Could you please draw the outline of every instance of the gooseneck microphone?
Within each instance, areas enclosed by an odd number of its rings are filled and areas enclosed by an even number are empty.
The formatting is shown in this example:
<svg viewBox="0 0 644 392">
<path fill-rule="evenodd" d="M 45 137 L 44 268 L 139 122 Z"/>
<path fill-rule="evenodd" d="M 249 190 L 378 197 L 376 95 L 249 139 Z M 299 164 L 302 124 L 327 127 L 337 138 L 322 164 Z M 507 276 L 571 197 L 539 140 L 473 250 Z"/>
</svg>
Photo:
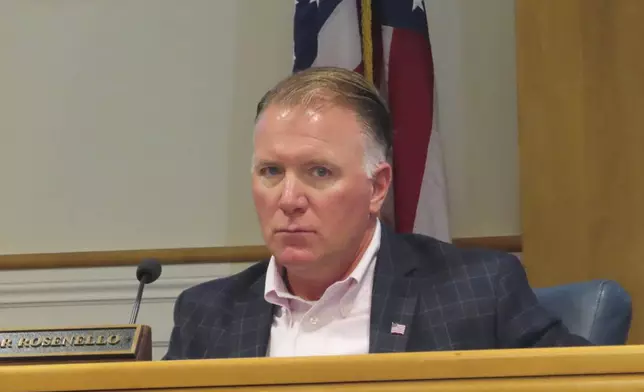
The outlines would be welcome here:
<svg viewBox="0 0 644 392">
<path fill-rule="evenodd" d="M 144 286 L 157 280 L 161 274 L 162 270 L 161 264 L 157 261 L 152 259 L 146 259 L 140 263 L 136 271 L 136 276 L 140 283 L 139 284 L 138 290 L 130 320 L 130 324 L 135 324 L 138 314 L 142 297 Z"/>
</svg>

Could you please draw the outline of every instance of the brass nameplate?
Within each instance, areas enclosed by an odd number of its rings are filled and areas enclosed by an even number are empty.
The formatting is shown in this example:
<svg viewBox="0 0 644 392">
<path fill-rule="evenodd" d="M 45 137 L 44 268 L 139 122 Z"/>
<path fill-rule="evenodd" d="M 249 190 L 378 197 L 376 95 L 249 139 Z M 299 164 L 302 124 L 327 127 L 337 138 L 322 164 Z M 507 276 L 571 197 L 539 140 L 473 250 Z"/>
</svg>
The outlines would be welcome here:
<svg viewBox="0 0 644 392">
<path fill-rule="evenodd" d="M 141 331 L 141 326 L 137 325 L 107 326 L 68 328 L 34 329 L 6 330 L 0 330 L 0 360 L 24 358 L 45 357 L 83 357 L 90 356 L 121 357 L 134 356 L 136 352 L 136 344 Z"/>
</svg>

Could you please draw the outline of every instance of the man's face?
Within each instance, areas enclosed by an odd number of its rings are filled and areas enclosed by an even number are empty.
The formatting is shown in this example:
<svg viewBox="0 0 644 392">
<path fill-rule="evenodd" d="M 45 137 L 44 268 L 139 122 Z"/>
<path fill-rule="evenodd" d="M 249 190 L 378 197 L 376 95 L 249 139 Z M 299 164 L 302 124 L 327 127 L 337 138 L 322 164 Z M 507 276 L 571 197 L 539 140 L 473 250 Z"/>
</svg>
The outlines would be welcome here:
<svg viewBox="0 0 644 392">
<path fill-rule="evenodd" d="M 374 180 L 369 179 L 364 170 L 364 142 L 361 125 L 352 111 L 339 107 L 327 107 L 317 110 L 300 107 L 269 106 L 258 119 L 255 132 L 253 179 L 253 196 L 265 243 L 279 264 L 293 268 L 325 267 L 325 264 L 352 261 L 364 245 L 370 221 L 379 211 L 387 191 L 390 179 L 390 167 L 386 164 L 378 170 Z"/>
</svg>

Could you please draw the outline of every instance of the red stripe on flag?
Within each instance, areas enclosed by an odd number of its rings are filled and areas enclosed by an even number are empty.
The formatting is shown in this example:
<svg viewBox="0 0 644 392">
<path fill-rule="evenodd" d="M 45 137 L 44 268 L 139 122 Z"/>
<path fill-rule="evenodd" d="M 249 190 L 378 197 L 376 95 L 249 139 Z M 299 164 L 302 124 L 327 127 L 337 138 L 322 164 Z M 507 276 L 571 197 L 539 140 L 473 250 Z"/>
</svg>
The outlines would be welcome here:
<svg viewBox="0 0 644 392">
<path fill-rule="evenodd" d="M 359 73 L 364 76 L 364 63 L 361 61 L 359 65 L 352 71 Z"/>
<path fill-rule="evenodd" d="M 430 46 L 425 36 L 412 31 L 394 28 L 390 52 L 388 89 L 389 103 L 394 125 L 393 152 L 394 180 L 394 200 L 397 232 L 413 232 L 414 224 L 432 128 L 434 95 L 434 84 L 433 65 Z"/>
</svg>

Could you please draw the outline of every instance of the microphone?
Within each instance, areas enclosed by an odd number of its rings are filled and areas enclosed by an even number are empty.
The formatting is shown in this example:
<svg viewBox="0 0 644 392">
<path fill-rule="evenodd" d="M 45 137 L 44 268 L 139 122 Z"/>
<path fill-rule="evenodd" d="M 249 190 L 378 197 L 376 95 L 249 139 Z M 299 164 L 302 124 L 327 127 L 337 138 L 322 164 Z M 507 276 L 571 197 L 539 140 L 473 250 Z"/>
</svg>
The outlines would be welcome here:
<svg viewBox="0 0 644 392">
<path fill-rule="evenodd" d="M 136 271 L 136 276 L 140 283 L 139 284 L 138 290 L 130 320 L 130 324 L 135 324 L 138 314 L 142 297 L 144 286 L 157 280 L 161 274 L 162 270 L 161 264 L 157 261 L 152 259 L 146 259 L 140 263 Z"/>
</svg>

